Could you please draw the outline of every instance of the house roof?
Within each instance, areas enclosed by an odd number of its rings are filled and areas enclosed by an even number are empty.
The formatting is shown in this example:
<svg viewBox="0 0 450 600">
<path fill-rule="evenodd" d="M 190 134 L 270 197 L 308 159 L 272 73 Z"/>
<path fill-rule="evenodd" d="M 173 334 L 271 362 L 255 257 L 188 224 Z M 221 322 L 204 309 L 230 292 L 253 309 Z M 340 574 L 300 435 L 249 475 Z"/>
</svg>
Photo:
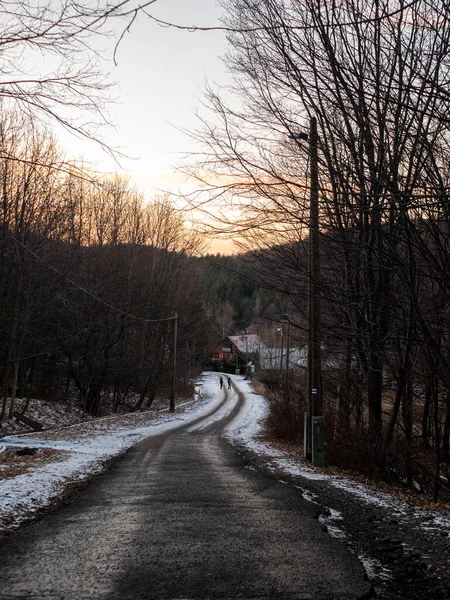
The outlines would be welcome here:
<svg viewBox="0 0 450 600">
<path fill-rule="evenodd" d="M 258 335 L 254 334 L 244 334 L 237 336 L 228 336 L 228 339 L 237 347 L 240 352 L 245 353 L 252 353 L 259 352 L 260 350 L 265 348 L 265 344 L 261 341 Z"/>
<path fill-rule="evenodd" d="M 262 368 L 272 369 L 273 368 L 280 368 L 282 360 L 284 365 L 287 357 L 287 348 L 275 348 L 266 348 L 260 355 L 260 361 Z M 292 346 L 289 350 L 289 367 L 307 367 L 307 348 L 305 347 L 296 348 Z"/>
</svg>

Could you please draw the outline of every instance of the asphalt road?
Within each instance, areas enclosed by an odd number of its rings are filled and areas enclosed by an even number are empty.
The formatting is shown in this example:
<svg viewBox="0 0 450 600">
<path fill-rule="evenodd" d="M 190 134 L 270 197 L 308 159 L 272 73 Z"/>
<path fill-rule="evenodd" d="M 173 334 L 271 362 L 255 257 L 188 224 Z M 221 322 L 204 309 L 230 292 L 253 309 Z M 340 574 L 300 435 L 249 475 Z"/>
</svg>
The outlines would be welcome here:
<svg viewBox="0 0 450 600">
<path fill-rule="evenodd" d="M 70 504 L 0 541 L 0 598 L 66 599 L 247 599 L 350 600 L 368 597 L 370 585 L 364 580 L 364 571 L 358 560 L 338 541 L 323 531 L 312 504 L 305 501 L 297 489 L 256 472 L 220 434 L 224 426 L 233 416 L 229 414 L 218 423 L 203 419 L 167 434 L 149 438 L 133 448 L 108 471 L 75 495 Z M 232 412 L 236 413 L 242 402 L 241 397 Z"/>
</svg>

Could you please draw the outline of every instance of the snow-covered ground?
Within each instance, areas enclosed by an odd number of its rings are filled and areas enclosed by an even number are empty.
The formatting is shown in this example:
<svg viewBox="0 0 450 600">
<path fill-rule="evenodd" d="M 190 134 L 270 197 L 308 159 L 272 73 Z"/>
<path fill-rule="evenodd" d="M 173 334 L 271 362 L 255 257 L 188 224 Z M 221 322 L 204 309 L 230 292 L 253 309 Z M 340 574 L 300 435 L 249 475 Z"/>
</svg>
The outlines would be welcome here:
<svg viewBox="0 0 450 600">
<path fill-rule="evenodd" d="M 119 417 L 109 417 L 69 427 L 39 433 L 10 436 L 0 439 L 0 530 L 16 527 L 39 510 L 61 497 L 67 487 L 76 482 L 81 481 L 103 470 L 107 461 L 148 436 L 162 433 L 192 423 L 190 431 L 199 430 L 229 414 L 236 404 L 237 395 L 232 393 L 227 401 L 217 410 L 223 399 L 223 393 L 220 389 L 218 374 L 205 373 L 199 383 L 195 400 L 177 408 L 177 413 L 160 412 L 136 413 Z M 406 505 L 400 500 L 386 493 L 373 491 L 360 482 L 312 468 L 297 459 L 293 459 L 259 439 L 262 424 L 268 410 L 267 400 L 254 392 L 251 384 L 242 377 L 232 375 L 233 386 L 244 395 L 245 401 L 244 407 L 224 431 L 224 435 L 233 443 L 244 447 L 270 458 L 271 464 L 279 472 L 297 476 L 307 480 L 325 481 L 329 485 L 353 495 L 362 502 L 390 509 L 398 520 L 407 515 Z M 19 450 L 24 447 L 31 447 L 39 450 L 50 449 L 54 452 L 44 464 L 30 462 L 23 473 L 2 478 L 2 453 L 11 448 Z M 450 520 L 438 512 L 428 511 L 427 526 L 450 532 Z M 331 511 L 326 523 L 331 534 L 342 536 L 339 525 L 340 517 L 338 513 Z M 305 491 L 304 498 L 312 502 L 316 499 Z"/>
<path fill-rule="evenodd" d="M 410 512 L 406 503 L 391 494 L 379 491 L 375 491 L 362 483 L 344 476 L 327 473 L 326 471 L 309 466 L 297 458 L 292 460 L 286 453 L 273 447 L 259 438 L 261 426 L 268 411 L 268 401 L 262 396 L 255 394 L 249 381 L 233 376 L 236 387 L 245 395 L 246 401 L 245 410 L 241 411 L 237 417 L 225 430 L 224 434 L 234 443 L 244 446 L 257 453 L 271 458 L 271 465 L 279 472 L 300 477 L 305 480 L 322 481 L 338 489 L 349 493 L 368 505 L 378 506 L 384 508 L 388 508 L 392 516 L 398 519 L 409 518 Z M 435 527 L 450 534 L 450 519 L 438 511 L 418 509 L 422 516 L 426 513 L 427 517 L 427 527 Z M 339 521 L 340 517 L 330 509 L 331 521 Z M 313 502 L 317 500 L 307 492 L 303 493 L 304 498 Z M 336 536 L 341 537 L 340 532 Z"/>
<path fill-rule="evenodd" d="M 295 457 L 264 442 L 261 434 L 261 426 L 268 411 L 268 403 L 265 398 L 254 393 L 249 382 L 234 378 L 236 388 L 243 393 L 246 399 L 245 409 L 227 427 L 224 433 L 232 443 L 258 454 L 258 462 L 274 473 L 281 483 L 285 483 L 284 478 L 289 479 L 301 492 L 304 499 L 321 506 L 324 511 L 318 518 L 329 535 L 349 543 L 363 565 L 369 578 L 381 593 L 390 580 L 401 581 L 401 568 L 395 571 L 383 554 L 376 559 L 377 544 L 391 541 L 390 537 L 369 536 L 362 545 L 349 540 L 348 527 L 352 528 L 347 519 L 356 522 L 356 528 L 364 531 L 368 520 L 359 518 L 372 509 L 380 511 L 387 523 L 392 522 L 396 524 L 390 529 L 385 530 L 385 535 L 396 537 L 402 527 L 404 535 L 408 530 L 416 533 L 409 537 L 409 542 L 400 544 L 405 552 L 413 556 L 421 556 L 429 568 L 428 560 L 433 562 L 432 570 L 441 574 L 436 578 L 438 583 L 441 579 L 441 575 L 448 574 L 448 564 L 446 560 L 448 553 L 447 541 L 450 537 L 450 518 L 435 510 L 413 507 L 394 495 L 373 489 L 358 481 L 345 476 L 333 474 L 324 469 L 317 469 L 306 464 L 299 455 Z M 359 517 L 347 509 L 345 519 L 339 510 L 324 506 L 322 495 L 326 489 L 330 498 L 339 498 L 346 507 L 347 501 L 343 497 L 351 498 L 358 507 Z M 429 556 L 421 553 L 426 544 L 428 548 Z M 411 580 L 410 571 L 415 569 L 411 562 L 407 576 Z M 424 544 L 425 538 L 431 531 L 432 537 Z M 412 546 L 407 545 L 414 539 L 419 543 Z M 428 594 L 419 597 L 432 597 Z M 438 587 L 431 589 L 437 591 Z"/>
<path fill-rule="evenodd" d="M 167 410 L 156 413 L 152 411 L 121 416 L 107 417 L 63 428 L 36 433 L 8 436 L 0 439 L 0 531 L 15 528 L 45 506 L 51 504 L 62 496 L 66 488 L 75 482 L 80 482 L 103 470 L 108 461 L 147 437 L 165 432 L 206 416 L 218 406 L 223 398 L 219 389 L 217 377 L 210 374 L 204 376 L 198 383 L 195 399 L 177 407 L 177 412 L 170 414 Z M 39 453 L 47 449 L 53 450 L 49 459 L 30 461 L 24 466 L 25 472 L 11 477 L 2 477 L 2 471 L 6 471 L 7 466 L 2 459 L 10 448 L 18 450 L 25 448 L 35 448 L 39 458 Z"/>
</svg>

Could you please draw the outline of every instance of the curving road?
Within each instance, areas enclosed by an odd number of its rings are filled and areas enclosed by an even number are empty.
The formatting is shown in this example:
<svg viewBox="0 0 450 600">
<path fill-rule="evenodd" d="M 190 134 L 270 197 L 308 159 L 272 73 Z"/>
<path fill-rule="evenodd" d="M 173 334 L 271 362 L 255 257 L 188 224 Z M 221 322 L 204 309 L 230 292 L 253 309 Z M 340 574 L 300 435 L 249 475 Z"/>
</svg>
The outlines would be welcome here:
<svg viewBox="0 0 450 600">
<path fill-rule="evenodd" d="M 247 599 L 350 600 L 368 597 L 370 591 L 361 565 L 342 544 L 323 532 L 312 505 L 304 500 L 296 489 L 256 472 L 219 433 L 238 411 L 245 399 L 234 391 L 224 393 L 224 402 L 215 413 L 165 434 L 152 437 L 134 447 L 106 473 L 96 478 L 66 506 L 0 541 L 0 598 L 62 599 Z"/>
</svg>

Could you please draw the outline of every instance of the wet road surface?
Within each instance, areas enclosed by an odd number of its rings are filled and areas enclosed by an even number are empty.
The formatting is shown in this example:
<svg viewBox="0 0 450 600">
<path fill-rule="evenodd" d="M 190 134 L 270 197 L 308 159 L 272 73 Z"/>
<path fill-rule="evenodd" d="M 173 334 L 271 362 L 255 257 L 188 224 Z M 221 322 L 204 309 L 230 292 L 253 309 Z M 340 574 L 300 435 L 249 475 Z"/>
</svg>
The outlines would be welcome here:
<svg viewBox="0 0 450 600">
<path fill-rule="evenodd" d="M 351 600 L 367 597 L 369 587 L 360 564 L 341 543 L 322 531 L 320 523 L 314 517 L 314 506 L 304 500 L 298 490 L 254 471 L 229 443 L 219 437 L 223 427 L 237 413 L 244 399 L 229 391 L 228 407 L 235 400 L 231 414 L 214 423 L 214 416 L 146 440 L 133 448 L 106 473 L 96 478 L 66 506 L 0 541 L 0 598 L 60 599 L 248 599 Z"/>
</svg>

